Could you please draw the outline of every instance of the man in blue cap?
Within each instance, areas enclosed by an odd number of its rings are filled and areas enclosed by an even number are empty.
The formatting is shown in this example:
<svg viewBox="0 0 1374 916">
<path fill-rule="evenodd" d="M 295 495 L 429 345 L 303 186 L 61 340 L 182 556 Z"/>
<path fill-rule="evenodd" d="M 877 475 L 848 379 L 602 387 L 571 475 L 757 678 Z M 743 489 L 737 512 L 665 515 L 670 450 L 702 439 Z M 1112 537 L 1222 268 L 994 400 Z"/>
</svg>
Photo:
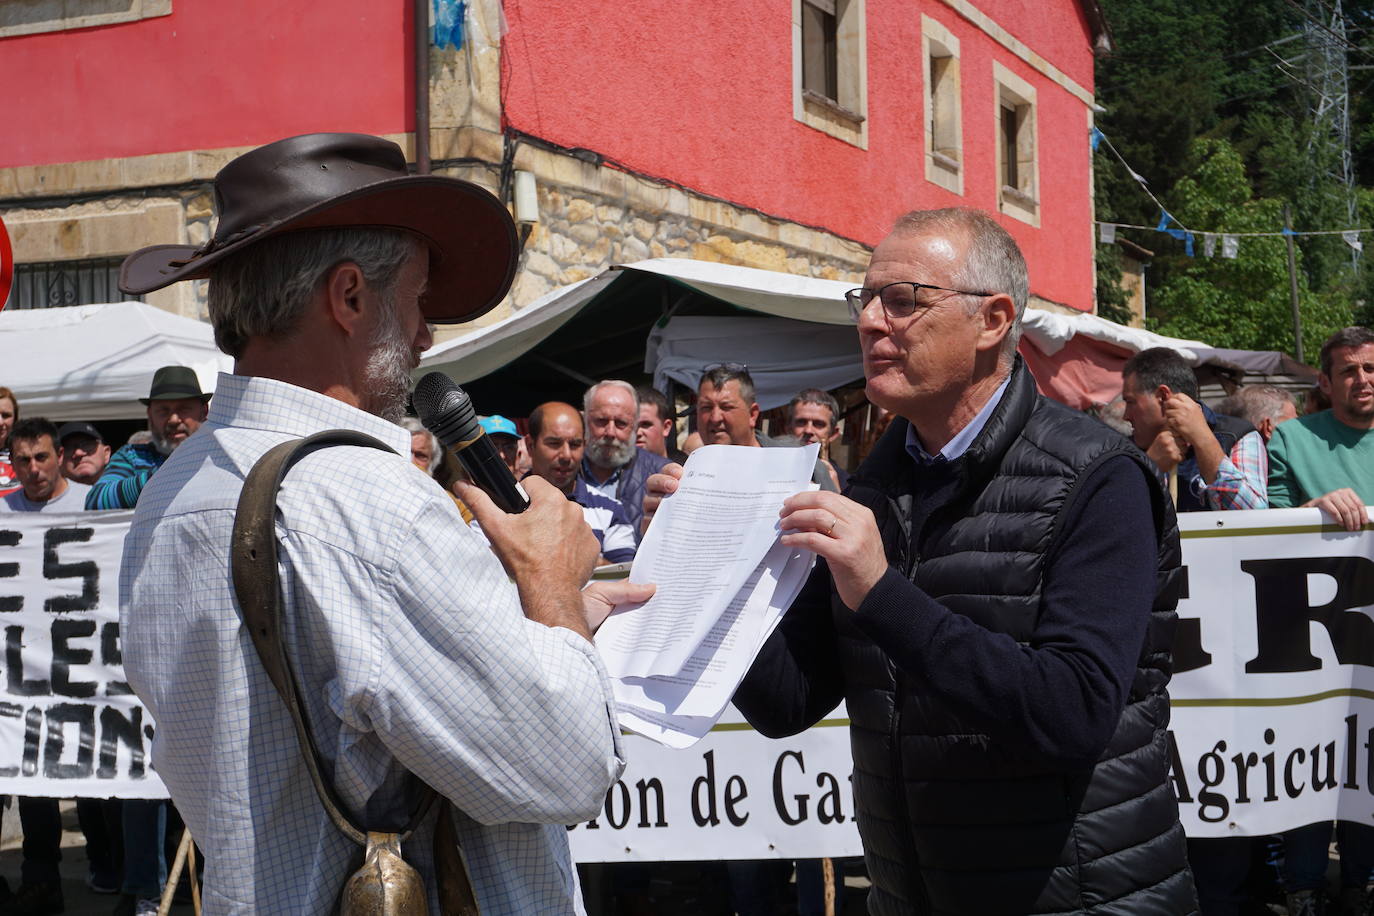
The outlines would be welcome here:
<svg viewBox="0 0 1374 916">
<path fill-rule="evenodd" d="M 522 476 L 517 470 L 520 435 L 514 422 L 500 414 L 479 418 L 479 424 L 497 448 L 508 468 L 517 479 Z"/>
</svg>

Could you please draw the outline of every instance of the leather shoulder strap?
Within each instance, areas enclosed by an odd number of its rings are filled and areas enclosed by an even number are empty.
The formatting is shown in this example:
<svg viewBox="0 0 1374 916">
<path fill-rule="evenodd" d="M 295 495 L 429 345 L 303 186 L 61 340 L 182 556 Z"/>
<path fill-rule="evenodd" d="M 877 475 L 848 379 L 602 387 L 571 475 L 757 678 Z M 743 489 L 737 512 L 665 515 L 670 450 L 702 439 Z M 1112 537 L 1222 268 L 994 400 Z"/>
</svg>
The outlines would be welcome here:
<svg viewBox="0 0 1374 916">
<path fill-rule="evenodd" d="M 290 712 L 304 761 L 324 807 L 339 830 L 359 845 L 366 845 L 367 828 L 356 824 L 344 813 L 345 809 L 323 767 L 284 638 L 283 624 L 284 606 L 278 572 L 279 546 L 275 531 L 276 499 L 281 483 L 292 466 L 310 452 L 329 446 L 348 445 L 395 451 L 371 436 L 351 430 L 330 430 L 274 446 L 253 466 L 245 481 L 238 504 L 232 535 L 231 574 L 242 615 L 266 672 Z M 427 814 L 435 798 L 435 791 L 423 783 L 424 792 L 404 832 L 407 836 Z"/>
</svg>

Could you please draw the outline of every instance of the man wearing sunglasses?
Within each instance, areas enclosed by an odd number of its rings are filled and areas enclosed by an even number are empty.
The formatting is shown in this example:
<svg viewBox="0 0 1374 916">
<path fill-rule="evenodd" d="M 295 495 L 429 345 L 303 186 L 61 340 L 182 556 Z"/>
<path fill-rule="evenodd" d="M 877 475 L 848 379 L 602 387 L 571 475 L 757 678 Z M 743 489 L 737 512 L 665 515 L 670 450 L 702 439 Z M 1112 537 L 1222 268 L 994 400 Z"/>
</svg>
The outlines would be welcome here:
<svg viewBox="0 0 1374 916">
<path fill-rule="evenodd" d="M 1175 800 L 1167 779 L 1169 646 L 1179 582 L 1177 528 L 1166 496 L 1139 450 L 1102 424 L 1042 397 L 1015 348 L 1029 287 L 1025 263 L 1015 243 L 994 219 L 976 210 L 956 209 L 907 213 L 874 251 L 863 286 L 847 295 L 861 345 L 868 399 L 896 414 L 892 424 L 850 481 L 847 496 L 813 491 L 791 496 L 782 512 L 783 542 L 818 553 L 817 570 L 751 667 L 734 700 L 751 724 L 768 736 L 792 735 L 818 722 L 844 699 L 851 721 L 854 792 L 871 883 L 870 913 L 1193 913 L 1197 907 Z M 651 483 L 650 511 L 674 483 L 662 475 Z"/>
</svg>

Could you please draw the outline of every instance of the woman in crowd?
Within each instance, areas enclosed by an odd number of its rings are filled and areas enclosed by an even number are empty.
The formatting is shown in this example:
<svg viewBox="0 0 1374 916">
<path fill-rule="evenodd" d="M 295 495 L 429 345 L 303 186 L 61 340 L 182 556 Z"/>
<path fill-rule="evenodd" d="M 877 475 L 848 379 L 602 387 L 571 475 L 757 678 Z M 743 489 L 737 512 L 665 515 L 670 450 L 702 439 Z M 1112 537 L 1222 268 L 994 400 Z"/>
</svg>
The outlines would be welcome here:
<svg viewBox="0 0 1374 916">
<path fill-rule="evenodd" d="M 10 463 L 9 444 L 10 432 L 18 418 L 19 411 L 17 400 L 11 389 L 0 385 L 0 496 L 18 488 L 19 484 Z"/>
</svg>

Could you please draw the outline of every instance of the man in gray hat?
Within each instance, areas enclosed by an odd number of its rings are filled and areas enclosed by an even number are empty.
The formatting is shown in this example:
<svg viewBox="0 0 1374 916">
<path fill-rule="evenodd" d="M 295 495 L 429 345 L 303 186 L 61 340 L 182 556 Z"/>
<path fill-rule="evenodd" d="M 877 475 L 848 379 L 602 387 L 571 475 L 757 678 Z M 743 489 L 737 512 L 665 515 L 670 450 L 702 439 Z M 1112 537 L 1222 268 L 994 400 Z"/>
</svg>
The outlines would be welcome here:
<svg viewBox="0 0 1374 916">
<path fill-rule="evenodd" d="M 155 371 L 148 398 L 139 399 L 146 407 L 151 442 L 147 444 L 127 444 L 116 451 L 86 497 L 86 509 L 127 509 L 134 508 L 144 487 L 154 472 L 164 463 L 171 452 L 197 430 L 206 417 L 210 395 L 202 391 L 194 370 L 183 366 L 165 366 Z"/>
<path fill-rule="evenodd" d="M 155 371 L 147 398 L 139 399 L 146 407 L 151 442 L 144 444 L 127 443 L 112 455 L 100 476 L 85 495 L 86 509 L 133 509 L 153 474 L 163 465 L 171 453 L 199 429 L 206 417 L 211 394 L 203 392 L 195 372 L 187 366 L 164 366 Z M 167 812 L 165 801 L 137 799 L 123 800 L 120 819 L 124 854 L 124 865 L 119 916 L 155 912 L 166 867 L 164 851 Z"/>
<path fill-rule="evenodd" d="M 594 818 L 624 765 L 610 685 L 589 636 L 616 603 L 647 598 L 653 588 L 619 583 L 587 587 L 598 547 L 577 506 L 540 478 L 524 482 L 532 504 L 520 515 L 505 515 L 475 486 L 457 484 L 491 546 L 464 524 L 453 502 L 409 461 L 410 434 L 400 427 L 412 371 L 433 339 L 429 322 L 464 322 L 495 308 L 509 288 L 520 248 L 506 206 L 478 186 L 446 177 L 408 175 L 401 148 L 377 137 L 318 133 L 268 144 L 229 163 L 216 178 L 218 230 L 203 249 L 162 246 L 130 255 L 121 272 L 125 292 L 144 292 L 177 280 L 209 276 L 209 315 L 219 347 L 236 359 L 233 374 L 221 374 L 203 431 L 176 450 L 142 495 L 126 544 L 120 592 L 124 661 L 129 681 L 157 720 L 156 766 L 206 857 L 204 912 L 329 914 L 361 850 L 334 825 L 315 793 L 289 714 L 247 636 L 229 576 L 231 533 L 244 478 L 269 448 L 333 428 L 364 433 L 388 448 L 322 447 L 301 458 L 279 489 L 276 520 L 286 653 L 293 662 L 313 737 L 344 812 L 370 830 L 394 830 L 410 818 L 419 779 L 447 798 L 481 912 L 570 914 L 582 911 L 565 825 Z M 427 883 L 430 912 L 439 912 L 430 813 L 402 849 Z"/>
</svg>

